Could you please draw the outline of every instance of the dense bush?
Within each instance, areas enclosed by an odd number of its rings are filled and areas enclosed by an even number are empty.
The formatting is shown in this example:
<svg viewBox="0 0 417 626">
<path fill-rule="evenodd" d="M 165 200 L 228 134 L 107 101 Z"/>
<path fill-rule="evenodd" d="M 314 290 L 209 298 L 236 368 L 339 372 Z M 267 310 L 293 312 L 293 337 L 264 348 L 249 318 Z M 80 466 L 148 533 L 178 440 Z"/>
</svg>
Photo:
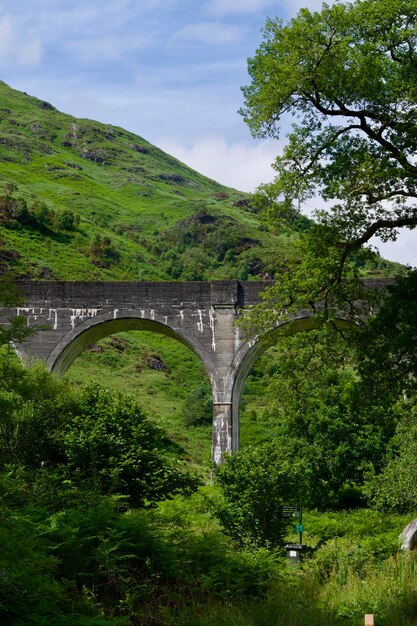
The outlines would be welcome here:
<svg viewBox="0 0 417 626">
<path fill-rule="evenodd" d="M 266 443 L 255 447 L 246 449 L 229 457 L 223 465 L 215 469 L 215 482 L 220 487 L 221 497 L 214 504 L 214 510 L 226 532 L 242 545 L 269 546 L 267 547 L 282 546 L 287 527 L 294 520 L 282 517 L 282 507 L 286 505 L 295 505 L 303 502 L 309 479 L 307 466 L 295 457 L 287 458 L 274 443 Z"/>
<path fill-rule="evenodd" d="M 19 466 L 32 470 L 27 479 L 36 482 L 48 471 L 77 486 L 102 494 L 118 494 L 124 496 L 130 505 L 143 506 L 179 492 L 191 493 L 196 487 L 199 480 L 184 471 L 180 464 L 166 453 L 167 442 L 163 432 L 149 422 L 132 398 L 113 394 L 95 384 L 78 393 L 74 392 L 64 383 L 56 379 L 39 366 L 27 371 L 15 360 L 4 353 L 0 359 L 0 467 Z"/>
<path fill-rule="evenodd" d="M 78 227 L 80 219 L 78 214 L 69 209 L 62 211 L 56 212 L 47 206 L 44 202 L 38 201 L 29 204 L 24 198 L 14 195 L 15 188 L 4 190 L 4 194 L 0 196 L 0 223 L 10 228 L 16 228 L 28 226 L 44 231 L 49 229 L 61 231 L 71 231 Z"/>
<path fill-rule="evenodd" d="M 112 241 L 107 237 L 101 237 L 96 235 L 90 247 L 90 252 L 93 258 L 93 262 L 100 267 L 109 267 L 113 263 L 117 263 L 120 259 L 120 253 Z"/>
<path fill-rule="evenodd" d="M 402 513 L 415 510 L 417 506 L 417 486 L 415 469 L 417 460 L 417 413 L 415 404 L 410 402 L 399 407 L 399 412 L 401 416 L 395 435 L 390 443 L 385 465 L 380 473 L 375 473 L 370 476 L 366 488 L 372 505 L 381 510 Z"/>
<path fill-rule="evenodd" d="M 196 386 L 186 398 L 184 404 L 183 412 L 185 423 L 189 426 L 201 425 L 211 423 L 213 412 L 212 397 L 210 384 L 206 381 L 204 381 Z"/>
<path fill-rule="evenodd" d="M 151 504 L 180 492 L 191 493 L 198 486 L 198 480 L 182 470 L 179 463 L 175 464 L 169 460 L 163 449 L 167 442 L 162 431 L 150 423 L 133 399 L 128 396 L 116 395 L 95 385 L 85 389 L 81 396 L 76 410 L 67 422 L 63 436 L 63 447 L 72 475 L 77 482 L 90 481 L 102 494 L 119 494 L 127 496 L 129 504 L 137 507 Z"/>
</svg>

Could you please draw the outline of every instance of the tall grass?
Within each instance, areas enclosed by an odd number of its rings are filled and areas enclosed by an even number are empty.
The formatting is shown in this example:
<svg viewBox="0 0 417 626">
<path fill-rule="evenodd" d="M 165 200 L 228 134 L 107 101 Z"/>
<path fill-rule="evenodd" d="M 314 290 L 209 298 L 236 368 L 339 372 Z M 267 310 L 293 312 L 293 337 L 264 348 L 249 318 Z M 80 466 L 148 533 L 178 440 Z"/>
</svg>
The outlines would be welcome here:
<svg viewBox="0 0 417 626">
<path fill-rule="evenodd" d="M 399 553 L 380 563 L 371 563 L 358 573 L 354 565 L 346 566 L 341 569 L 336 568 L 323 588 L 322 593 L 322 599 L 324 604 L 347 624 L 362 625 L 364 613 L 374 613 L 377 626 L 411 626 L 417 624 L 417 555 L 411 551 L 407 553 Z"/>
</svg>

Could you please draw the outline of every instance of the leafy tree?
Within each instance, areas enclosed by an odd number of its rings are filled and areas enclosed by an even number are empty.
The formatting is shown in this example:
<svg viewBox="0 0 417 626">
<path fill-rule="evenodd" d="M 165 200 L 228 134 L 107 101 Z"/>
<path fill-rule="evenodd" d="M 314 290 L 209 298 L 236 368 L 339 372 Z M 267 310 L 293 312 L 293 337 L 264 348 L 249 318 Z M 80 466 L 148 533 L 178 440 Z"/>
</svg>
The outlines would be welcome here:
<svg viewBox="0 0 417 626">
<path fill-rule="evenodd" d="M 40 229 L 44 229 L 52 225 L 55 219 L 55 212 L 49 208 L 44 202 L 36 201 L 30 208 L 30 213 L 33 221 L 35 225 L 39 227 Z"/>
<path fill-rule="evenodd" d="M 185 399 L 183 413 L 186 424 L 190 426 L 195 425 L 207 424 L 211 423 L 213 410 L 211 389 L 209 383 L 204 381 L 196 386 Z"/>
<path fill-rule="evenodd" d="M 117 263 L 120 259 L 120 253 L 117 249 L 112 241 L 107 237 L 101 237 L 96 235 L 90 247 L 90 251 L 94 259 L 94 262 L 100 266 L 106 268 L 110 267 L 111 263 Z"/>
<path fill-rule="evenodd" d="M 356 346 L 350 344 L 354 339 L 353 335 L 343 336 L 328 324 L 321 329 L 298 334 L 282 339 L 275 351 L 276 368 L 270 372 L 268 388 L 269 402 L 267 427 L 272 442 L 290 458 L 300 458 L 309 468 L 311 479 L 306 488 L 303 500 L 307 505 L 320 508 L 361 505 L 362 501 L 359 491 L 355 501 L 346 502 L 346 491 L 349 486 L 362 486 L 370 467 L 378 469 L 382 466 L 385 454 L 385 449 L 395 430 L 396 416 L 391 407 L 391 398 L 370 402 L 367 398 L 367 388 L 362 384 L 357 372 L 357 355 Z"/>
<path fill-rule="evenodd" d="M 411 487 L 416 460 L 414 407 L 416 398 L 416 378 L 417 325 L 415 304 L 417 297 L 417 272 L 410 272 L 390 287 L 383 304 L 362 326 L 354 331 L 337 329 L 331 320 L 324 320 L 320 329 L 281 338 L 275 350 L 275 367 L 269 370 L 269 386 L 268 431 L 275 445 L 291 456 L 297 453 L 309 467 L 312 477 L 305 501 L 318 508 L 346 506 L 347 486 L 364 487 L 370 473 L 375 476 L 367 490 L 375 504 L 383 508 L 411 508 L 414 491 Z M 387 447 L 391 450 L 387 458 Z"/>
<path fill-rule="evenodd" d="M 304 8 L 287 25 L 278 19 L 267 21 L 261 46 L 249 63 L 252 84 L 244 88 L 245 104 L 242 112 L 254 136 L 279 136 L 279 123 L 289 115 L 296 119 L 282 155 L 275 162 L 277 177 L 274 183 L 263 188 L 275 214 L 282 216 L 317 194 L 334 205 L 329 212 L 316 212 L 319 223 L 313 231 L 313 246 L 319 245 L 322 237 L 322 268 L 315 271 L 314 291 L 320 290 L 319 300 L 326 300 L 333 286 L 347 279 L 344 267 L 352 254 L 377 234 L 384 240 L 394 239 L 399 227 L 414 228 L 417 224 L 417 166 L 414 158 L 417 148 L 417 8 L 414 0 L 358 0 L 350 3 L 337 2 L 333 6 L 323 5 L 321 12 L 312 13 Z M 305 285 L 304 292 L 308 293 L 309 285 Z"/>
<path fill-rule="evenodd" d="M 33 330 L 27 326 L 27 319 L 23 316 L 16 316 L 8 320 L 8 325 L 4 326 L 0 325 L 0 347 L 4 345 L 8 345 L 13 342 L 20 342 L 26 337 L 32 334 Z M 22 296 L 17 287 L 5 276 L 0 281 L 0 306 L 10 307 L 11 306 L 18 306 L 22 301 Z"/>
<path fill-rule="evenodd" d="M 386 463 L 381 472 L 372 474 L 369 479 L 366 489 L 371 502 L 378 509 L 400 513 L 415 511 L 417 499 L 417 485 L 415 471 L 417 459 L 417 418 L 415 401 L 410 403 L 400 403 L 397 410 L 401 416 L 395 435 L 390 443 Z"/>
<path fill-rule="evenodd" d="M 368 491 L 374 504 L 383 509 L 403 511 L 414 510 L 416 501 L 415 470 L 417 459 L 416 432 L 417 366 L 416 356 L 417 346 L 417 272 L 413 271 L 392 286 L 389 294 L 377 314 L 369 320 L 357 338 L 358 352 L 358 370 L 361 378 L 358 393 L 364 407 L 372 407 L 373 412 L 379 407 L 385 407 L 385 412 L 392 415 L 397 426 L 395 434 L 390 443 L 385 464 L 380 473 L 376 472 L 368 486 Z"/>
<path fill-rule="evenodd" d="M 299 235 L 299 256 L 277 284 L 266 291 L 264 304 L 248 317 L 246 325 L 258 333 L 276 328 L 277 313 L 289 323 L 281 334 L 291 332 L 291 313 L 306 309 L 323 331 L 289 341 L 302 350 L 281 355 L 280 366 L 272 384 L 272 395 L 282 412 L 277 430 L 278 443 L 284 442 L 287 449 L 299 443 L 314 476 L 313 503 L 335 504 L 343 481 L 363 483 L 369 465 L 377 475 L 384 461 L 385 449 L 399 420 L 399 432 L 403 434 L 409 409 L 415 398 L 416 362 L 415 315 L 416 277 L 413 272 L 400 281 L 377 314 L 365 324 L 365 318 L 381 300 L 360 281 L 360 269 L 370 253 L 363 248 L 376 233 L 384 240 L 395 239 L 399 227 L 414 228 L 417 224 L 417 168 L 414 157 L 417 146 L 417 7 L 413 0 L 357 0 L 347 3 L 337 2 L 314 13 L 304 9 L 286 25 L 280 20 L 267 20 L 263 42 L 248 67 L 253 81 L 244 89 L 245 103 L 243 113 L 254 135 L 279 137 L 279 124 L 292 118 L 294 123 L 282 155 L 276 161 L 277 180 L 261 188 L 258 203 L 276 223 L 290 222 L 305 201 L 320 195 L 332 208 L 316 212 L 316 222 Z M 374 499 L 382 506 L 406 506 L 403 492 L 393 479 L 396 470 L 416 463 L 412 437 L 395 436 L 389 462 L 373 486 Z M 343 368 L 331 361 L 335 346 L 323 339 L 327 331 L 341 328 L 349 318 L 361 331 L 347 337 L 355 346 Z M 404 473 L 403 485 L 409 484 L 410 474 Z"/>
<path fill-rule="evenodd" d="M 181 463 L 166 453 L 167 441 L 162 430 L 152 425 L 131 397 L 116 395 L 96 385 L 87 388 L 79 395 L 64 382 L 56 379 L 40 365 L 31 369 L 25 368 L 8 354 L 4 353 L 0 355 L 0 468 L 22 466 L 29 471 L 27 478 L 29 483 L 66 480 L 84 490 L 92 490 L 99 494 L 120 494 L 133 506 L 144 506 L 179 493 L 191 493 L 199 484 L 198 479 L 184 470 Z"/>
<path fill-rule="evenodd" d="M 282 506 L 293 505 L 303 501 L 308 481 L 308 471 L 303 461 L 296 457 L 290 458 L 275 445 L 269 442 L 258 446 L 248 448 L 227 458 L 224 464 L 216 468 L 215 481 L 221 492 L 221 498 L 214 505 L 215 512 L 223 527 L 230 536 L 241 544 L 272 547 L 281 545 L 289 520 L 282 517 Z"/>
<path fill-rule="evenodd" d="M 417 272 L 413 271 L 392 285 L 384 302 L 375 316 L 371 317 L 357 337 L 359 365 L 359 370 L 366 393 L 373 403 L 382 401 L 395 403 L 404 394 L 412 398 L 417 392 L 417 283 Z"/>
<path fill-rule="evenodd" d="M 119 395 L 115 396 L 109 391 L 94 385 L 84 390 L 76 413 L 68 421 L 63 439 L 66 456 L 75 480 L 89 481 L 98 488 L 101 493 L 113 493 L 126 495 L 133 506 L 143 506 L 171 496 L 177 493 L 190 493 L 200 484 L 197 478 L 186 473 L 166 456 L 163 449 L 167 442 L 161 430 L 151 424 L 131 397 Z"/>
<path fill-rule="evenodd" d="M 78 214 L 74 214 L 74 212 L 68 209 L 63 211 L 56 214 L 54 222 L 55 227 L 59 230 L 74 230 L 79 224 L 80 219 Z"/>
</svg>

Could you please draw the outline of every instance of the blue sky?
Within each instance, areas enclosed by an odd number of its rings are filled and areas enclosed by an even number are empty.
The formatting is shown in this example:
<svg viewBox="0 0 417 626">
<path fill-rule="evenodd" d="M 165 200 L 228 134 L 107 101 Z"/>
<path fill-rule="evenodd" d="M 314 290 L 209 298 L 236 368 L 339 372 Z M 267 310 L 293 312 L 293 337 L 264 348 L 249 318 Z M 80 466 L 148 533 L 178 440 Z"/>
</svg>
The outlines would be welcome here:
<svg viewBox="0 0 417 626">
<path fill-rule="evenodd" d="M 142 136 L 208 176 L 236 188 L 252 192 L 259 183 L 272 179 L 270 165 L 280 148 L 276 141 L 255 141 L 237 111 L 242 104 L 241 86 L 248 83 L 247 58 L 253 55 L 262 38 L 261 30 L 268 16 L 290 19 L 302 5 L 314 9 L 320 8 L 321 0 L 111 0 L 0 0 L 0 78 L 13 87 L 50 102 L 64 112 L 121 126 Z M 417 265 L 417 254 L 414 250 L 412 233 L 407 233 L 398 244 L 390 244 L 382 250 L 392 258 Z"/>
</svg>

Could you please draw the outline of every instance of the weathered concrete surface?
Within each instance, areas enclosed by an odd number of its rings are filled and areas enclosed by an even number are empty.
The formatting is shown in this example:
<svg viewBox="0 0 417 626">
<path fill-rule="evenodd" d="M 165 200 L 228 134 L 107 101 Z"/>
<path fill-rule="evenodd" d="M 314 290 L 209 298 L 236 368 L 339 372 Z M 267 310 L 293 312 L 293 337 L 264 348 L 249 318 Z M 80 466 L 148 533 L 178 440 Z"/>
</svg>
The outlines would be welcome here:
<svg viewBox="0 0 417 626">
<path fill-rule="evenodd" d="M 244 382 L 253 364 L 266 348 L 266 344 L 257 337 L 246 340 L 241 329 L 235 323 L 242 309 L 260 303 L 259 293 L 265 288 L 266 283 L 230 281 L 196 282 L 110 282 L 39 282 L 16 283 L 22 295 L 23 304 L 18 307 L 0 308 L 0 324 L 5 324 L 14 316 L 25 315 L 28 326 L 39 329 L 22 344 L 15 347 L 22 359 L 28 363 L 35 358 L 44 360 L 51 371 L 62 376 L 75 358 L 89 346 L 105 336 L 128 330 L 144 330 L 158 332 L 174 338 L 190 347 L 204 364 L 211 381 L 213 393 L 213 439 L 212 458 L 217 463 L 222 461 L 223 455 L 239 447 L 239 401 Z M 314 324 L 307 311 L 300 311 L 292 319 L 291 332 L 312 329 Z M 285 322 L 277 322 L 277 329 L 285 330 Z"/>
</svg>

